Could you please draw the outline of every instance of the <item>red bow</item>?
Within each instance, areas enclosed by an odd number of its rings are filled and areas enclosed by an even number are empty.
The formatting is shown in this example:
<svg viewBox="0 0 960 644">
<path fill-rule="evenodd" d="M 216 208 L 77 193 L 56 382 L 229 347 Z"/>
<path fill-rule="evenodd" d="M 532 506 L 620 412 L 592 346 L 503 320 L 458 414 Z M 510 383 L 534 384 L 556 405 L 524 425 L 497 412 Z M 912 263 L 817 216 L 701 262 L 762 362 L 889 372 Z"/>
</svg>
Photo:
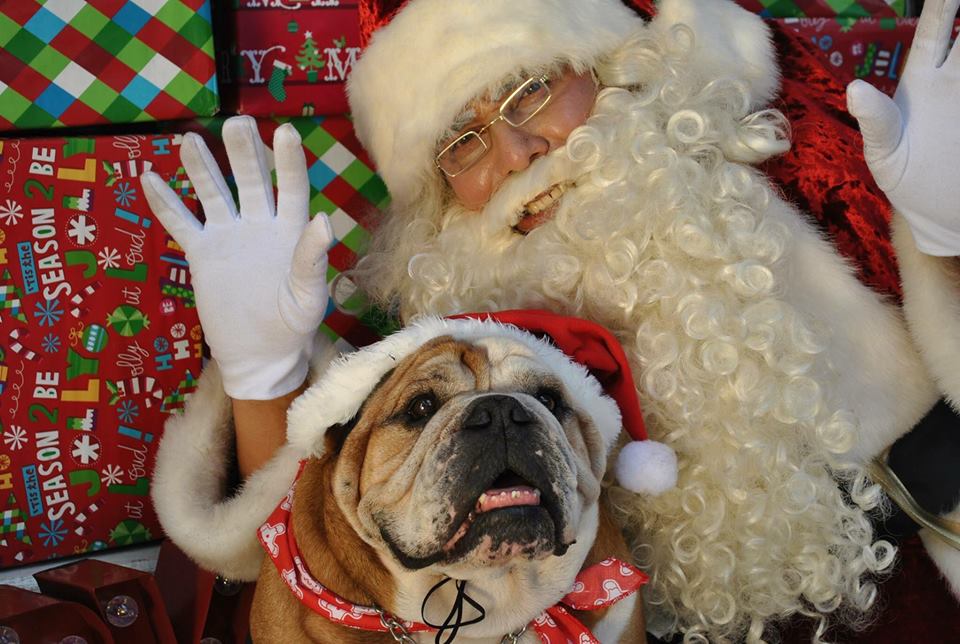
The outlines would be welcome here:
<svg viewBox="0 0 960 644">
<path fill-rule="evenodd" d="M 301 603 L 333 622 L 356 629 L 379 632 L 389 632 L 376 608 L 357 605 L 341 597 L 318 582 L 311 576 L 299 554 L 290 519 L 295 486 L 305 464 L 301 462 L 296 479 L 285 497 L 259 530 L 259 540 L 271 558 L 281 576 Z M 580 571 L 570 593 L 535 619 L 529 625 L 545 644 L 571 643 L 580 644 L 601 644 L 589 630 L 567 610 L 596 610 L 605 608 L 631 595 L 649 580 L 647 575 L 632 565 L 611 558 Z M 410 633 L 436 630 L 426 624 L 396 620 Z"/>
</svg>

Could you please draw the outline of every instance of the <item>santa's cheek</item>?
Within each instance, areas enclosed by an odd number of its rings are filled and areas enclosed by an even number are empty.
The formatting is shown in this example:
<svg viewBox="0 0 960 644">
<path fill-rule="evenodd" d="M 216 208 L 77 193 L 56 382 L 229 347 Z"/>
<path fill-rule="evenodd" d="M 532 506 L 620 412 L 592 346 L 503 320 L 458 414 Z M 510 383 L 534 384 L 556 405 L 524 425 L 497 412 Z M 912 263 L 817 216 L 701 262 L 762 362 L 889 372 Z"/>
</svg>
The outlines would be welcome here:
<svg viewBox="0 0 960 644">
<path fill-rule="evenodd" d="M 448 177 L 447 181 L 453 191 L 458 203 L 466 209 L 479 211 L 487 203 L 494 192 L 494 186 L 495 180 L 493 168 L 489 167 L 489 160 L 485 158 L 468 171 L 455 177 Z"/>
<path fill-rule="evenodd" d="M 565 144 L 568 137 L 573 130 L 584 124 L 592 112 L 596 102 L 597 88 L 592 76 L 588 74 L 574 77 L 568 80 L 552 105 L 547 106 L 549 111 L 544 114 L 540 126 L 540 135 L 546 137 L 551 143 L 551 151 Z"/>
</svg>

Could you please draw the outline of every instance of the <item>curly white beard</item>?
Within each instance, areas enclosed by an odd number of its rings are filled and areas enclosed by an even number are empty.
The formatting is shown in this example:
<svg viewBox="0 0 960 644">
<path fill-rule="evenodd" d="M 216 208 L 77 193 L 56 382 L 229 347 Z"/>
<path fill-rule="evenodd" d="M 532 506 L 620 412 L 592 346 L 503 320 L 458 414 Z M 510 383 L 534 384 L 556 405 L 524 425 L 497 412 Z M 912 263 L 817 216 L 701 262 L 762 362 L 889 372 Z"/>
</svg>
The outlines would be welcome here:
<svg viewBox="0 0 960 644">
<path fill-rule="evenodd" d="M 408 270 L 397 286 L 404 315 L 540 307 L 597 321 L 616 332 L 631 360 L 651 438 L 670 444 L 680 457 L 678 488 L 657 498 L 640 497 L 613 486 L 610 493 L 641 561 L 653 571 L 647 599 L 664 630 L 683 630 L 689 639 L 760 641 L 767 621 L 798 612 L 818 616 L 849 606 L 848 623 L 871 606 L 876 592 L 867 574 L 889 568 L 894 553 L 889 543 L 875 542 L 864 511 L 878 504 L 878 490 L 868 485 L 860 467 L 842 460 L 857 438 L 856 420 L 832 394 L 835 377 L 825 350 L 829 331 L 792 303 L 787 272 L 795 241 L 786 220 L 800 216 L 775 195 L 764 176 L 742 162 L 784 149 L 784 122 L 776 112 L 748 114 L 742 87 L 732 83 L 701 83 L 680 73 L 640 91 L 604 89 L 588 122 L 573 132 L 566 145 L 505 182 L 481 214 L 450 206 L 438 225 L 416 224 L 420 237 L 389 261 Z M 554 219 L 524 237 L 513 230 L 523 203 L 555 183 L 572 180 L 577 184 L 564 194 Z M 843 486 L 860 507 L 845 500 Z M 815 640 L 826 627 L 821 617 Z"/>
</svg>

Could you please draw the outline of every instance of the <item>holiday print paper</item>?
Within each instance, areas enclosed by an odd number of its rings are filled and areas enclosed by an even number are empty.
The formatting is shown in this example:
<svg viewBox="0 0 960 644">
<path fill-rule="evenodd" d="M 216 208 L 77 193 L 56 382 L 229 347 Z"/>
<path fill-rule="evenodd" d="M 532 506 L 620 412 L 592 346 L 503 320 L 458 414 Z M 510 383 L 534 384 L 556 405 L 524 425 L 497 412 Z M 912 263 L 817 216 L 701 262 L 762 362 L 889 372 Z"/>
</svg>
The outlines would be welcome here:
<svg viewBox="0 0 960 644">
<path fill-rule="evenodd" d="M 72 126 L 184 118 L 214 115 L 219 107 L 209 0 L 18 0 L 0 3 L 0 130 Z"/>
<path fill-rule="evenodd" d="M 797 31 L 807 37 L 842 82 L 849 82 L 855 79 L 861 79 L 869 82 L 892 97 L 896 89 L 915 34 L 917 18 L 861 19 L 827 18 L 805 18 L 801 19 L 784 19 L 784 25 Z M 960 29 L 960 21 L 956 21 L 953 34 L 955 39 Z"/>
<path fill-rule="evenodd" d="M 221 58 L 230 61 L 223 74 L 225 108 L 232 112 L 262 117 L 330 115 L 347 113 L 348 107 L 345 92 L 345 81 L 360 53 L 357 1 L 334 0 L 236 0 L 229 22 L 233 35 L 231 40 L 219 44 Z"/>
<path fill-rule="evenodd" d="M 0 140 L 0 447 L 0 568 L 157 539 L 163 536 L 148 497 L 154 454 L 168 416 L 181 410 L 200 372 L 202 338 L 184 253 L 153 217 L 141 191 L 139 176 L 150 168 L 169 181 L 195 212 L 198 203 L 179 161 L 179 135 Z"/>
</svg>

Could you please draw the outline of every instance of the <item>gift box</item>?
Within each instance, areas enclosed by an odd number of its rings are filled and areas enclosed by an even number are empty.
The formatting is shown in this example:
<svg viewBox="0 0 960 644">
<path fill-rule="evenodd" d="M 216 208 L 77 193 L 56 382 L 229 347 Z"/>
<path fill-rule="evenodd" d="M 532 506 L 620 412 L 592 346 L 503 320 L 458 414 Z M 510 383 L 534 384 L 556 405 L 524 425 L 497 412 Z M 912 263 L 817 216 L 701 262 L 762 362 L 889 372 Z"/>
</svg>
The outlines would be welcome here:
<svg viewBox="0 0 960 644">
<path fill-rule="evenodd" d="M 370 232 L 378 225 L 389 199 L 385 184 L 372 169 L 372 163 L 354 134 L 352 123 L 347 117 L 280 117 L 257 120 L 261 137 L 268 145 L 272 144 L 274 130 L 285 122 L 292 123 L 302 137 L 310 184 L 310 213 L 315 216 L 325 215 L 330 218 L 335 238 L 329 253 L 328 279 L 332 294 L 336 288 L 339 305 L 331 298 L 321 329 L 343 353 L 369 344 L 398 328 L 398 322 L 380 312 L 370 309 L 355 294 L 349 281 L 340 277 L 342 272 L 353 266 L 368 240 Z M 228 185 L 235 191 L 235 185 L 220 135 L 224 117 L 209 118 L 173 125 L 180 132 L 191 131 L 202 135 L 225 175 Z"/>
<path fill-rule="evenodd" d="M 218 98 L 209 0 L 61 0 L 55 1 L 19 0 L 0 4 L 0 130 L 36 128 L 177 119 L 216 114 Z"/>
<path fill-rule="evenodd" d="M 202 338 L 183 252 L 153 217 L 140 189 L 139 175 L 150 168 L 169 181 L 195 211 L 198 203 L 179 161 L 178 135 L 0 140 L 0 388 L 2 403 L 0 422 L 0 567 L 149 541 L 163 536 L 149 499 L 150 470 L 165 419 L 182 408 L 200 371 Z"/>
<path fill-rule="evenodd" d="M 912 15 L 911 0 L 736 0 L 738 4 L 767 18 L 835 17 L 900 17 Z"/>
<path fill-rule="evenodd" d="M 235 0 L 233 12 L 225 18 L 228 34 L 219 44 L 221 58 L 229 61 L 223 69 L 224 107 L 228 112 L 262 117 L 330 115 L 343 114 L 348 111 L 345 89 L 345 81 L 360 52 L 357 3 L 342 3 L 336 0 Z"/>
<path fill-rule="evenodd" d="M 867 81 L 891 96 L 895 91 L 916 30 L 917 18 L 855 19 L 804 18 L 783 20 L 783 25 L 795 30 L 807 38 L 824 58 L 840 80 L 846 83 L 858 78 Z M 955 39 L 960 29 L 960 21 L 956 21 L 953 35 Z"/>
</svg>

